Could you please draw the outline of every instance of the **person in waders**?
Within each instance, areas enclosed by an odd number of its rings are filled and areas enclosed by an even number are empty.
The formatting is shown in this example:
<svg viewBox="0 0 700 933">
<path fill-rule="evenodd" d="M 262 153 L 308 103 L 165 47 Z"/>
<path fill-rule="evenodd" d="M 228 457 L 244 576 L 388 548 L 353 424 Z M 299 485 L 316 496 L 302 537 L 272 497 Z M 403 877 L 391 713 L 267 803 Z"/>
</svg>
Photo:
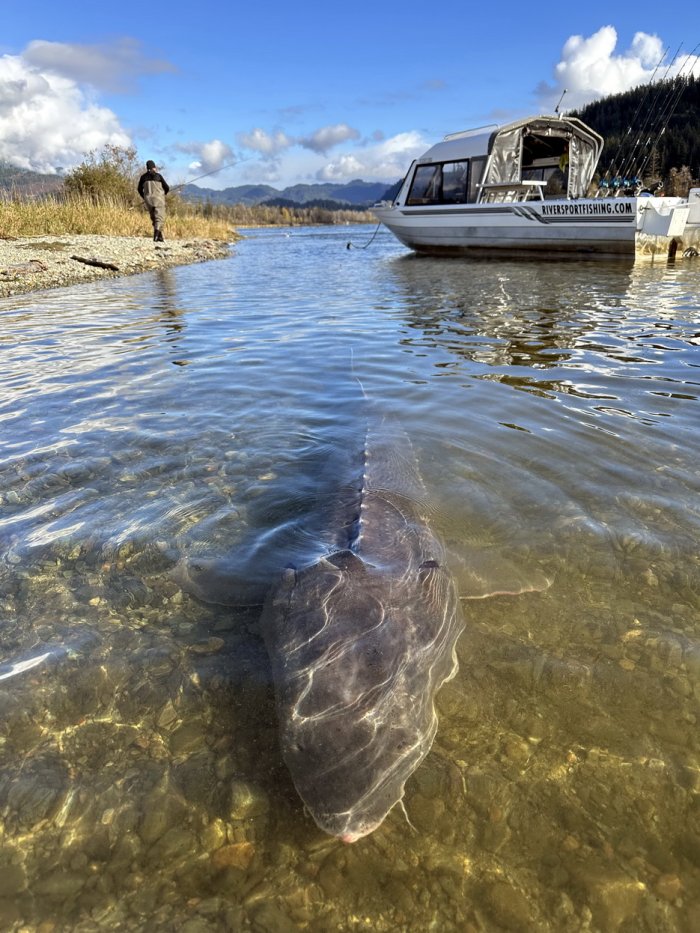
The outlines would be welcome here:
<svg viewBox="0 0 700 933">
<path fill-rule="evenodd" d="M 155 162 L 149 159 L 146 163 L 146 171 L 140 178 L 137 191 L 147 206 L 154 230 L 153 242 L 164 242 L 162 227 L 166 214 L 165 197 L 170 189 L 162 175 L 157 172 Z"/>
</svg>

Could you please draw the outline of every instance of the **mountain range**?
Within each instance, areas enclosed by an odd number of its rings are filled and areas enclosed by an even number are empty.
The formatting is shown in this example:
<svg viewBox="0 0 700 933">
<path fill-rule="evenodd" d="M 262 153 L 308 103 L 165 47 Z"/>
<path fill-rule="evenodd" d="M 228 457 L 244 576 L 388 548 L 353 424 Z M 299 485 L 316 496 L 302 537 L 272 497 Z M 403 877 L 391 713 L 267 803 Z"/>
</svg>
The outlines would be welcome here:
<svg viewBox="0 0 700 933">
<path fill-rule="evenodd" d="M 0 192 L 7 192 L 24 197 L 35 197 L 59 191 L 63 183 L 62 175 L 52 174 L 44 174 L 20 168 L 0 160 Z"/>
<path fill-rule="evenodd" d="M 298 184 L 280 189 L 267 185 L 244 185 L 220 190 L 188 184 L 178 189 L 186 200 L 209 203 L 215 205 L 237 205 L 252 206 L 263 204 L 274 206 L 323 206 L 329 209 L 353 208 L 364 209 L 387 195 L 387 184 L 368 182 L 357 179 L 346 183 Z M 32 197 L 57 192 L 63 184 L 63 176 L 58 174 L 42 174 L 22 169 L 0 161 L 0 191 L 11 192 L 20 196 Z"/>
<path fill-rule="evenodd" d="M 338 206 L 367 207 L 384 197 L 388 186 L 383 183 L 367 182 L 357 179 L 346 183 L 297 184 L 283 189 L 278 189 L 268 185 L 244 185 L 217 190 L 190 184 L 181 189 L 182 195 L 185 199 L 206 201 L 212 204 L 240 205 L 251 206 L 262 204 L 305 205 L 318 201 L 336 202 Z"/>
</svg>

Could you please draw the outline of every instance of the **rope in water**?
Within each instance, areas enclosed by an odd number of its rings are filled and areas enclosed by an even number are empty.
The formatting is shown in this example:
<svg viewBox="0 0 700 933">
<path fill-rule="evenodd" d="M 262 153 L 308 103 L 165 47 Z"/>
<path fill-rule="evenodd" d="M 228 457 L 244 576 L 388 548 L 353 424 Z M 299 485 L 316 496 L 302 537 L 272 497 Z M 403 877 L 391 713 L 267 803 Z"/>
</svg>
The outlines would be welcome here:
<svg viewBox="0 0 700 933">
<path fill-rule="evenodd" d="M 381 222 L 379 222 L 370 239 L 367 243 L 362 246 L 355 246 L 350 240 L 346 245 L 346 249 L 353 249 L 351 248 L 360 249 L 365 249 L 372 243 L 378 232 L 381 226 Z"/>
</svg>

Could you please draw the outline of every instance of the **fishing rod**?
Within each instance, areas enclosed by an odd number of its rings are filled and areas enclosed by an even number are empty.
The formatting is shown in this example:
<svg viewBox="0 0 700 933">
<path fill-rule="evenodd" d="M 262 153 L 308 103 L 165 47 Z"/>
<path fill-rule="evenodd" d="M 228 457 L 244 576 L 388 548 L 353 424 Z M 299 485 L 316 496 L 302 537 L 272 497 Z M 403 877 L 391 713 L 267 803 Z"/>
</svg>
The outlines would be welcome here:
<svg viewBox="0 0 700 933">
<path fill-rule="evenodd" d="M 666 108 L 659 117 L 655 125 L 661 124 L 655 138 L 647 140 L 647 146 L 648 150 L 638 173 L 642 175 L 654 149 L 665 132 L 679 104 L 688 83 L 688 79 L 692 74 L 693 66 L 691 65 L 687 75 L 682 74 L 686 67 L 695 57 L 695 53 L 700 46 L 699 42 L 687 56 L 678 74 L 673 80 L 672 93 L 668 99 Z"/>
<path fill-rule="evenodd" d="M 637 157 L 637 151 L 642 144 L 648 132 L 652 130 L 656 114 L 661 106 L 665 106 L 664 102 L 667 91 L 666 82 L 669 74 L 679 55 L 682 47 L 681 43 L 667 67 L 661 79 L 656 85 L 657 92 L 655 96 L 656 108 L 650 104 L 642 125 L 638 128 L 636 137 L 626 159 L 621 165 L 616 173 L 623 180 L 631 172 Z"/>
<path fill-rule="evenodd" d="M 221 165 L 217 168 L 212 169 L 211 172 L 205 172 L 201 175 L 195 175 L 195 177 L 182 182 L 178 185 L 173 185 L 173 190 L 179 188 L 183 188 L 187 185 L 191 185 L 203 178 L 207 178 L 211 175 L 216 175 L 217 172 L 222 172 L 226 168 L 231 168 L 235 165 L 240 165 L 240 162 L 246 162 L 248 159 L 236 159 L 235 161 L 226 163 L 226 165 Z"/>
<path fill-rule="evenodd" d="M 246 162 L 253 158 L 252 156 L 242 159 L 236 159 L 217 168 L 194 177 L 177 185 L 173 186 L 171 190 L 182 188 L 197 181 L 210 176 L 224 170 Z"/>
<path fill-rule="evenodd" d="M 639 103 L 635 113 L 620 141 L 618 148 L 605 173 L 601 181 L 601 187 L 606 181 L 611 174 L 616 175 L 614 169 L 622 153 L 627 138 L 631 133 L 651 91 L 658 70 L 661 66 L 665 57 L 668 53 L 670 47 L 667 46 L 657 64 L 646 86 L 646 90 Z"/>
</svg>

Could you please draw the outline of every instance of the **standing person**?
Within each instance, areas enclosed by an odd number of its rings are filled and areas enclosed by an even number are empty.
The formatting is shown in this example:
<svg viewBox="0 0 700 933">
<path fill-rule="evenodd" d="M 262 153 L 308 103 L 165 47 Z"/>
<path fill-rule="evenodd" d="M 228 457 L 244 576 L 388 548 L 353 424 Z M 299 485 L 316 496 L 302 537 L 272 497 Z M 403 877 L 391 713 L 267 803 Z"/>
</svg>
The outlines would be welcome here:
<svg viewBox="0 0 700 933">
<path fill-rule="evenodd" d="M 164 178 L 157 172 L 155 162 L 149 159 L 146 163 L 147 171 L 141 176 L 138 185 L 138 192 L 146 204 L 153 225 L 155 242 L 165 242 L 161 228 L 164 221 L 166 212 L 165 197 L 170 189 Z"/>
</svg>

